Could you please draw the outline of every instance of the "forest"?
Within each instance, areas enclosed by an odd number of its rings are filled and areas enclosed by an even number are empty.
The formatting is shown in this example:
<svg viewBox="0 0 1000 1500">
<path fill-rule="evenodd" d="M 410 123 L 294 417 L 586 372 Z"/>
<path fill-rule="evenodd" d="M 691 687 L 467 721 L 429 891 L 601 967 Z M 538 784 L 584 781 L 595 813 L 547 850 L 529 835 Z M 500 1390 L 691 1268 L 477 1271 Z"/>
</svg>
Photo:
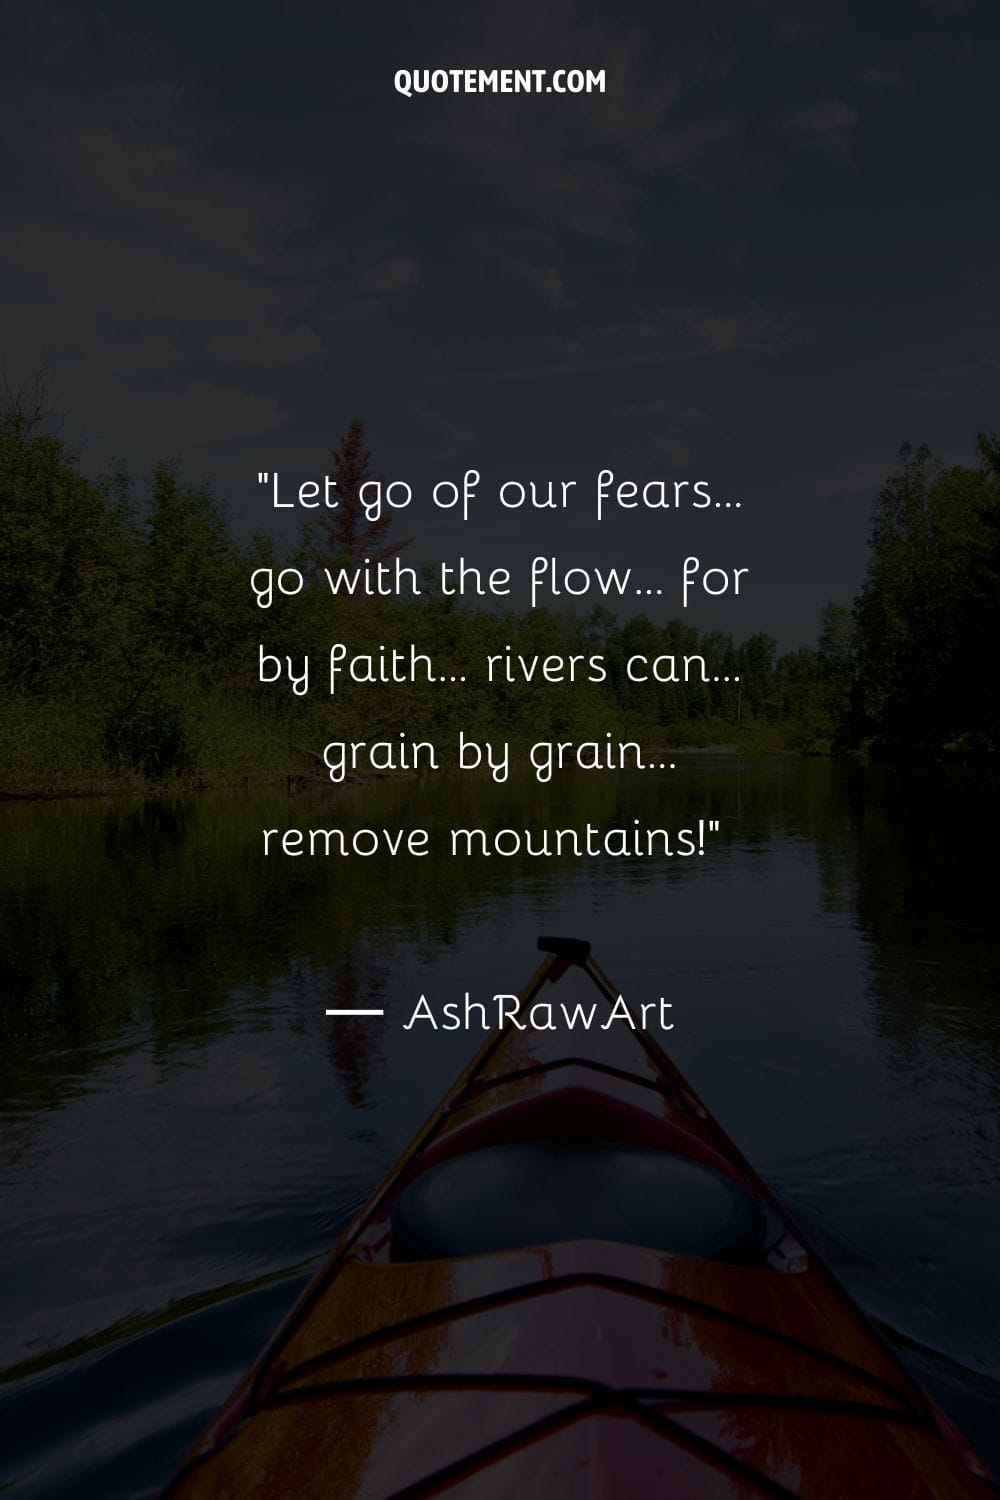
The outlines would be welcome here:
<svg viewBox="0 0 1000 1500">
<path fill-rule="evenodd" d="M 873 505 L 867 572 L 857 599 L 819 607 L 815 644 L 780 654 L 771 636 L 699 632 L 676 618 L 660 626 L 641 613 L 624 619 L 610 612 L 475 610 L 435 586 L 428 570 L 418 597 L 332 596 L 322 570 L 397 563 L 409 543 L 395 535 L 389 510 L 371 522 L 356 502 L 306 520 L 294 554 L 280 558 L 268 534 L 241 545 L 232 537 L 219 499 L 165 462 L 141 485 L 120 465 L 95 480 L 37 409 L 14 402 L 0 420 L 0 795 L 22 796 L 163 786 L 217 787 L 323 780 L 322 748 L 328 741 L 408 736 L 441 743 L 458 733 L 521 742 L 629 734 L 655 750 L 726 746 L 746 753 L 859 754 L 882 758 L 990 760 L 1000 744 L 1000 692 L 992 658 L 1000 632 L 1000 438 L 980 433 L 974 464 L 945 466 L 926 448 L 905 444 Z M 435 673 L 463 683 L 453 694 L 422 678 L 373 686 L 341 671 L 334 694 L 299 695 L 258 681 L 258 651 L 324 660 L 345 639 L 357 654 L 385 645 L 430 658 Z M 375 470 L 361 421 L 354 421 L 332 454 L 331 473 L 348 499 Z M 248 579 L 295 567 L 306 582 L 296 597 L 276 596 L 263 616 Z M 601 662 L 588 673 L 486 671 L 488 660 Z M 631 663 L 660 657 L 701 664 L 671 681 L 643 680 Z"/>
</svg>

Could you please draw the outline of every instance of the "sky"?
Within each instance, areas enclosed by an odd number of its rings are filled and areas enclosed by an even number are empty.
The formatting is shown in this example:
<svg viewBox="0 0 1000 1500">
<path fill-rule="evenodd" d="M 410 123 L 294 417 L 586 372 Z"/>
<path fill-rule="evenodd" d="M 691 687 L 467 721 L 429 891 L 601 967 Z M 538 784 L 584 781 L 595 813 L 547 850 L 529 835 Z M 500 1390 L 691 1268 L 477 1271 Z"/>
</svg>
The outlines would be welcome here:
<svg viewBox="0 0 1000 1500">
<path fill-rule="evenodd" d="M 14 390 L 43 370 L 50 406 L 92 471 L 119 456 L 141 477 L 160 456 L 213 483 L 241 537 L 276 525 L 255 478 L 262 468 L 299 480 L 319 474 L 349 419 L 362 416 L 379 471 L 419 488 L 477 467 L 487 489 L 506 478 L 573 477 L 587 493 L 599 468 L 633 479 L 703 479 L 741 510 L 712 517 L 628 513 L 597 527 L 586 507 L 559 517 L 504 515 L 485 499 L 469 529 L 424 509 L 405 518 L 413 562 L 459 554 L 524 570 L 533 555 L 647 567 L 665 595 L 644 608 L 657 619 L 680 613 L 677 581 L 684 555 L 751 570 L 743 598 L 699 602 L 685 616 L 703 628 L 769 631 L 785 648 L 811 641 L 825 600 L 852 601 L 863 576 L 871 504 L 903 441 L 926 442 L 947 461 L 971 461 L 978 430 L 1000 426 L 996 61 L 1000 16 L 995 0 L 883 0 L 878 6 L 810 0 L 735 0 L 603 6 L 568 0 L 319 6 L 70 7 L 40 0 L 29 8 L 4 7 L 0 95 L 6 227 L 0 243 L 0 361 Z M 397 67 L 603 67 L 604 96 L 399 96 L 392 86 Z"/>
</svg>

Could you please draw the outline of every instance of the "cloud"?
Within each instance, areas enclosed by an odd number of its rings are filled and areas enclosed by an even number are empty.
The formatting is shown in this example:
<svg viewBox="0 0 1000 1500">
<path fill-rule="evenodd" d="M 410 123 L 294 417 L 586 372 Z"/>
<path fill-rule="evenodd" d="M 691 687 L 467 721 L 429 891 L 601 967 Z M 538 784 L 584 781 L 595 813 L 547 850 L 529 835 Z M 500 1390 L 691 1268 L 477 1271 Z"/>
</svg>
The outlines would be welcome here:
<svg viewBox="0 0 1000 1500">
<path fill-rule="evenodd" d="M 470 429 L 464 425 L 453 420 L 434 408 L 419 404 L 413 407 L 413 416 L 427 437 L 426 451 L 436 456 L 449 457 L 458 453 L 467 447 L 472 435 Z"/>
<path fill-rule="evenodd" d="M 980 396 L 987 391 L 1000 391 L 1000 357 L 984 353 L 956 361 L 944 362 L 915 373 L 911 379 L 895 387 L 894 393 L 907 399 L 933 404 Z"/>
<path fill-rule="evenodd" d="M 702 174 L 705 158 L 710 148 L 739 137 L 746 125 L 745 118 L 735 112 L 705 117 L 685 125 L 678 124 L 654 134 L 637 145 L 634 152 L 635 165 L 643 172 L 674 175 L 686 180 L 699 180 Z"/>
<path fill-rule="evenodd" d="M 259 365 L 267 367 L 300 365 L 319 356 L 323 350 L 322 342 L 314 329 L 306 324 L 277 320 L 268 325 L 233 328 L 208 337 L 205 346 L 208 353 L 227 364 L 247 366 Z"/>
<path fill-rule="evenodd" d="M 385 309 L 385 300 L 414 286 L 420 281 L 420 269 L 415 259 L 403 256 L 390 256 L 373 261 L 356 273 L 353 282 L 354 288 L 341 303 L 323 314 L 322 321 L 329 323 L 353 323 L 376 317 Z"/>
<path fill-rule="evenodd" d="M 567 310 L 573 306 L 561 271 L 556 265 L 535 261 L 523 256 L 501 257 L 502 263 L 509 273 L 528 287 L 551 308 L 557 310 Z"/>
<path fill-rule="evenodd" d="M 595 242 L 628 247 L 642 239 L 637 216 L 649 179 L 664 175 L 697 176 L 709 152 L 735 134 L 739 124 L 729 116 L 691 114 L 693 95 L 727 76 L 734 53 L 713 29 L 695 36 L 677 35 L 667 53 L 653 44 L 645 28 L 577 0 L 516 0 L 501 9 L 491 4 L 470 5 L 462 11 L 463 25 L 435 42 L 445 64 L 465 65 L 470 57 L 488 57 L 492 66 L 523 67 L 526 55 L 537 68 L 579 67 L 606 71 L 607 92 L 575 96 L 522 95 L 499 102 L 489 97 L 448 102 L 420 117 L 421 139 L 465 164 L 477 183 L 495 189 L 517 214 Z M 677 118 L 682 105 L 688 117 Z"/>
<path fill-rule="evenodd" d="M 907 87 L 911 81 L 907 75 L 899 69 L 876 66 L 870 66 L 863 69 L 861 75 L 862 80 L 868 87 L 879 90 L 889 90 Z"/>
<path fill-rule="evenodd" d="M 711 307 L 687 306 L 662 306 L 615 323 L 578 327 L 574 341 L 547 341 L 546 348 L 559 354 L 558 360 L 506 368 L 472 370 L 430 378 L 435 381 L 450 381 L 510 383 L 575 376 L 683 362 L 741 352 L 774 354 L 787 339 L 787 320 L 781 315 L 759 307 L 725 311 Z"/>
<path fill-rule="evenodd" d="M 739 19 L 743 19 L 748 11 L 755 11 L 766 20 L 771 37 L 782 46 L 803 48 L 816 45 L 827 38 L 839 19 L 836 8 L 831 6 L 828 0 L 702 0 L 703 7 L 719 14 L 730 24 Z"/>
<path fill-rule="evenodd" d="M 416 261 L 408 257 L 397 256 L 385 258 L 366 268 L 359 279 L 360 290 L 377 298 L 404 290 L 416 284 L 420 278 L 420 272 Z"/>
<path fill-rule="evenodd" d="M 655 398 L 649 401 L 636 404 L 620 406 L 613 411 L 612 416 L 615 421 L 631 421 L 642 420 L 650 417 L 663 418 L 679 423 L 703 423 L 708 416 L 702 409 L 676 401 L 670 398 Z"/>
<path fill-rule="evenodd" d="M 8 231 L 0 248 L 0 270 L 7 300 L 0 357 L 15 380 L 46 364 L 53 403 L 68 409 L 99 445 L 101 423 L 126 428 L 136 450 L 155 451 L 187 427 L 186 444 L 225 442 L 272 430 L 283 417 L 281 404 L 257 387 L 270 367 L 305 367 L 323 353 L 316 311 L 332 261 L 329 249 L 307 245 L 313 207 L 302 190 L 228 161 L 210 108 L 195 123 L 177 75 L 177 60 L 147 36 L 122 30 L 104 16 L 76 17 L 43 0 L 43 28 L 37 15 L 23 20 L 34 36 L 36 68 L 18 80 L 5 105 L 25 123 L 12 164 L 26 187 L 8 200 Z"/>
<path fill-rule="evenodd" d="M 299 270 L 282 242 L 303 222 L 307 205 L 286 189 L 271 186 L 247 174 L 218 167 L 182 135 L 176 137 L 164 123 L 151 124 L 146 135 L 108 109 L 109 119 L 89 119 L 86 112 L 94 106 L 79 100 L 84 118 L 75 117 L 67 103 L 48 116 L 54 124 L 38 144 L 53 178 L 58 200 L 89 216 L 127 228 L 133 234 L 169 232 L 169 243 L 176 248 L 186 246 L 235 266 L 278 275 Z"/>
<path fill-rule="evenodd" d="M 95 391 L 99 402 L 113 407 L 116 421 L 125 430 L 156 431 L 165 451 L 169 452 L 257 437 L 275 430 L 282 425 L 289 413 L 275 397 L 202 381 L 189 381 L 170 389 L 124 389 L 116 383 Z"/>
<path fill-rule="evenodd" d="M 847 146 L 859 119 L 857 109 L 842 99 L 824 99 L 790 112 L 784 117 L 784 126 L 799 146 L 805 149 L 840 150 Z"/>
<path fill-rule="evenodd" d="M 895 456 L 890 449 L 880 456 L 853 461 L 839 469 L 833 470 L 813 479 L 810 485 L 811 492 L 820 498 L 873 497 L 880 492 L 893 468 Z"/>
<path fill-rule="evenodd" d="M 213 333 L 225 325 L 242 326 L 263 316 L 268 319 L 301 312 L 306 297 L 299 282 L 266 282 L 224 262 L 178 254 L 173 248 L 136 235 L 124 225 L 89 224 L 67 208 L 44 218 L 15 225 L 5 238 L 2 263 L 7 274 L 15 274 L 47 294 L 49 308 L 63 304 L 70 308 L 73 323 L 92 329 L 115 320 L 160 319 Z"/>
<path fill-rule="evenodd" d="M 671 461 L 680 464 L 688 462 L 693 454 L 692 436 L 707 425 L 708 414 L 700 408 L 669 398 L 655 398 L 649 401 L 619 407 L 612 412 L 612 420 L 617 423 L 638 423 L 648 428 L 650 446 Z"/>
</svg>

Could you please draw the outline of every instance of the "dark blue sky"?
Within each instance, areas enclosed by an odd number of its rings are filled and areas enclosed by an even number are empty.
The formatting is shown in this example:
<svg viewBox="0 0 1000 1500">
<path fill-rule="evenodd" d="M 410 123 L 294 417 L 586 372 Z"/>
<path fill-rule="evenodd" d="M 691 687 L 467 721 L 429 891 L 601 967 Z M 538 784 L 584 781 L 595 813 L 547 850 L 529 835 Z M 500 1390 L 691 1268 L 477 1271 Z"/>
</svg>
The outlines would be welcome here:
<svg viewBox="0 0 1000 1500">
<path fill-rule="evenodd" d="M 556 473 L 585 480 L 604 465 L 637 478 L 703 478 L 744 503 L 739 519 L 626 518 L 613 527 L 482 520 L 472 541 L 440 524 L 415 525 L 414 559 L 456 552 L 509 561 L 552 550 L 569 561 L 651 559 L 672 578 L 685 551 L 751 567 L 752 590 L 736 612 L 716 605 L 694 623 L 773 632 L 785 646 L 810 639 L 824 599 L 851 600 L 863 572 L 870 503 L 904 438 L 928 442 L 947 459 L 969 459 L 977 430 L 998 425 L 997 8 L 993 0 L 885 0 L 877 6 L 807 0 L 731 0 L 605 8 L 564 0 L 507 5 L 247 6 L 75 9 L 43 1 L 27 12 L 5 9 L 3 170 L 10 217 L 1 249 L 0 354 L 12 386 L 45 365 L 51 401 L 95 468 L 116 452 L 141 473 L 158 456 L 177 455 L 192 475 L 212 477 L 243 534 L 267 520 L 254 480 L 259 467 L 307 478 L 354 414 L 364 415 L 380 470 L 423 483 L 475 466 L 498 478 Z M 604 97 L 399 97 L 391 84 L 396 67 L 604 67 Z"/>
</svg>

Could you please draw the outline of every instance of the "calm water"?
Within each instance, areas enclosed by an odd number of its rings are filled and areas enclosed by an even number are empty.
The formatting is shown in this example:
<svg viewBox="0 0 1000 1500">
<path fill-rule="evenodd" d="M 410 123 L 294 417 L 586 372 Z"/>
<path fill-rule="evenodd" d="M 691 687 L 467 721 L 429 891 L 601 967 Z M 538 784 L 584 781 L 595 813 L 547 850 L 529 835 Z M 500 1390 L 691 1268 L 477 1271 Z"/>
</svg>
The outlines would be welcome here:
<svg viewBox="0 0 1000 1500">
<path fill-rule="evenodd" d="M 733 1136 L 825 1249 L 834 1268 L 989 1459 L 999 1465 L 1000 1061 L 995 787 L 957 774 L 904 774 L 792 761 L 750 766 L 690 759 L 663 788 L 621 778 L 575 778 L 547 791 L 547 822 L 722 819 L 703 859 L 637 862 L 261 862 L 259 828 L 347 819 L 441 826 L 467 818 L 502 827 L 541 821 L 538 788 L 387 785 L 333 803 L 302 796 L 0 806 L 0 1042 L 0 1419 L 12 1434 L 0 1451 L 0 1489 L 25 1500 L 78 1494 L 113 1500 L 151 1494 L 253 1357 L 320 1257 L 472 1051 L 469 1036 L 404 1034 L 397 1025 L 421 990 L 447 997 L 478 986 L 518 987 L 533 967 L 539 930 L 583 933 L 625 993 L 672 992 L 675 1057 Z M 386 1022 L 327 1022 L 323 1011 L 332 999 L 387 1006 Z"/>
</svg>

